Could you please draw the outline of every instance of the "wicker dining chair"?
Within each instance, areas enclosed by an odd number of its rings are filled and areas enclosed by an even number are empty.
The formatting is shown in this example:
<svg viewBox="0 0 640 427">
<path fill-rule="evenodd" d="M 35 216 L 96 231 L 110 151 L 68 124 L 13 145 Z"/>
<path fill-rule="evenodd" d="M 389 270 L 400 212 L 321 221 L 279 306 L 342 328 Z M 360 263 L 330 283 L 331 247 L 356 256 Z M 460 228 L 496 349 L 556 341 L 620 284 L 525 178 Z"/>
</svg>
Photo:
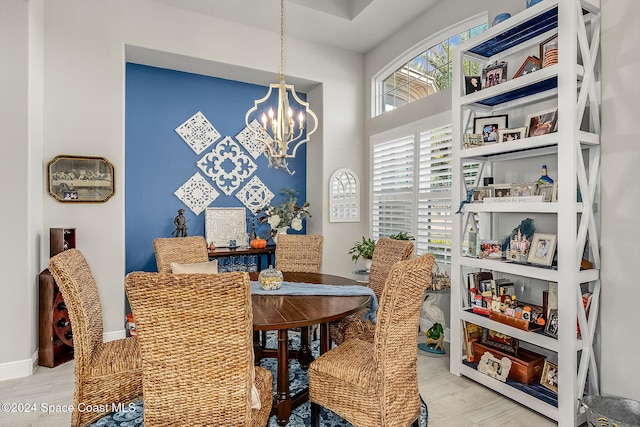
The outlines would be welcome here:
<svg viewBox="0 0 640 427">
<path fill-rule="evenodd" d="M 96 282 L 83 254 L 78 249 L 69 249 L 56 255 L 49 260 L 48 267 L 63 295 L 72 325 L 75 363 L 74 410 L 71 415 L 71 423 L 73 427 L 84 426 L 110 412 L 112 403 L 129 403 L 142 395 L 142 374 L 140 350 L 136 336 L 103 342 L 103 325 L 102 310 Z M 106 410 L 78 411 L 81 402 L 85 408 L 104 408 Z"/>
<path fill-rule="evenodd" d="M 275 252 L 276 264 L 277 269 L 284 272 L 320 273 L 322 261 L 323 235 L 307 235 L 283 234 L 278 236 Z M 309 327 L 300 327 L 302 344 L 304 346 L 308 346 Z M 266 333 L 262 332 L 263 349 L 265 345 Z M 314 332 L 318 326 L 313 326 Z"/>
<path fill-rule="evenodd" d="M 209 261 L 208 254 L 207 245 L 203 236 L 189 236 L 191 237 L 169 238 L 157 238 L 153 240 L 153 244 L 158 272 L 163 273 L 172 273 L 171 263 L 187 264 L 198 263 L 203 263 Z"/>
<path fill-rule="evenodd" d="M 283 272 L 295 272 L 320 273 L 322 258 L 323 235 L 294 235 L 284 234 L 278 236 L 275 252 L 276 262 L 276 268 Z"/>
<path fill-rule="evenodd" d="M 249 277 L 247 273 L 238 272 L 222 274 L 173 274 L 134 272 L 126 275 L 125 288 L 134 313 L 142 357 L 144 402 L 144 423 L 146 427 L 177 425 L 208 426 L 266 426 L 272 405 L 272 373 L 268 370 L 254 365 L 252 332 L 253 320 Z M 252 387 L 254 383 L 260 408 L 252 409 Z"/>
<path fill-rule="evenodd" d="M 372 259 L 368 286 L 372 288 L 377 298 L 380 299 L 386 280 L 393 265 L 399 261 L 409 259 L 412 255 L 414 248 L 412 241 L 392 239 L 385 237 L 379 239 L 376 243 Z M 329 332 L 332 339 L 335 343 L 339 345 L 346 339 L 353 336 L 359 336 L 363 339 L 373 341 L 374 325 L 369 321 L 364 321 L 363 316 L 364 312 L 359 312 L 351 315 L 330 324 Z"/>
<path fill-rule="evenodd" d="M 378 310 L 373 343 L 356 338 L 351 338 L 317 358 L 309 367 L 309 397 L 312 403 L 312 426 L 317 426 L 320 410 L 319 405 L 329 409 L 357 427 L 406 426 L 412 424 L 417 427 L 421 408 L 417 376 L 417 358 L 418 324 L 423 293 L 431 282 L 431 272 L 436 258 L 431 254 L 426 254 L 418 258 L 400 261 L 392 267 L 383 289 Z"/>
</svg>

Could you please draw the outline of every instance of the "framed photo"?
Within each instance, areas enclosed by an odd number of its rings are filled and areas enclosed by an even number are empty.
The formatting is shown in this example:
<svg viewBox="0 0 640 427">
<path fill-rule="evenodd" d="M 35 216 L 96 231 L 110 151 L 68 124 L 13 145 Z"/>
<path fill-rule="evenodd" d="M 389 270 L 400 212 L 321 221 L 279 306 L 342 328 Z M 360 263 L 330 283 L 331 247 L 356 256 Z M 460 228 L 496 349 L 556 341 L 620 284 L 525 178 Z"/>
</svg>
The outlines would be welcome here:
<svg viewBox="0 0 640 427">
<path fill-rule="evenodd" d="M 557 130 L 556 128 L 558 116 L 558 109 L 556 108 L 551 109 L 535 113 L 528 116 L 525 123 L 528 129 L 527 132 L 527 136 L 530 137 L 538 136 L 554 132 Z"/>
<path fill-rule="evenodd" d="M 248 245 L 248 238 L 246 220 L 246 208 L 207 208 L 205 212 L 205 237 L 208 245 L 212 243 L 217 247 L 231 247 L 230 242 L 235 241 L 237 246 Z"/>
<path fill-rule="evenodd" d="M 514 79 L 520 76 L 524 75 L 529 74 L 538 70 L 541 68 L 541 64 L 539 58 L 535 56 L 528 56 L 527 58 L 520 67 L 513 77 Z"/>
<path fill-rule="evenodd" d="M 474 192 L 472 198 L 472 202 L 482 202 L 485 196 L 486 197 L 492 197 L 492 188 L 490 187 L 478 187 L 473 190 L 475 191 Z"/>
<path fill-rule="evenodd" d="M 482 69 L 482 75 L 484 82 L 484 87 L 487 88 L 500 84 L 507 80 L 507 63 L 503 61 L 499 61 L 501 62 L 496 62 Z"/>
<path fill-rule="evenodd" d="M 503 256 L 501 245 L 497 240 L 481 240 L 480 247 L 481 252 L 480 253 L 480 258 L 488 258 L 501 259 Z"/>
<path fill-rule="evenodd" d="M 483 141 L 486 143 L 496 143 L 498 140 L 498 131 L 501 129 L 506 129 L 508 126 L 508 115 L 498 115 L 494 116 L 474 117 L 474 134 L 483 134 Z"/>
<path fill-rule="evenodd" d="M 511 367 L 512 362 L 509 358 L 505 357 L 498 359 L 489 352 L 485 352 L 478 363 L 478 371 L 503 382 L 506 382 L 507 377 Z"/>
<path fill-rule="evenodd" d="M 558 47 L 557 42 L 558 34 L 556 34 L 539 44 L 539 52 L 541 64 L 541 68 L 547 67 L 556 64 L 558 61 Z"/>
<path fill-rule="evenodd" d="M 558 322 L 558 309 L 550 309 L 547 316 L 547 320 L 545 326 L 545 333 L 556 338 L 557 338 L 559 325 Z"/>
<path fill-rule="evenodd" d="M 550 234 L 534 233 L 532 240 L 531 247 L 527 261 L 527 262 L 546 266 L 551 266 L 555 252 L 557 237 L 555 234 Z"/>
<path fill-rule="evenodd" d="M 105 202 L 115 194 L 115 171 L 113 166 L 105 157 L 94 157 L 58 155 L 47 164 L 47 182 L 48 192 L 52 197 L 61 202 L 68 202 L 72 203 L 83 202 L 96 203 Z"/>
<path fill-rule="evenodd" d="M 540 184 L 538 187 L 538 192 L 537 194 L 543 197 L 543 201 L 546 202 L 552 202 L 554 197 L 554 190 L 556 187 L 556 183 L 552 183 L 554 184 Z"/>
<path fill-rule="evenodd" d="M 474 257 L 478 257 L 479 252 L 478 239 L 477 233 L 469 231 L 467 234 L 467 249 L 466 256 Z"/>
<path fill-rule="evenodd" d="M 485 145 L 484 144 L 483 134 L 477 134 L 465 133 L 463 136 L 464 146 L 465 150 L 467 148 L 471 148 L 481 146 Z"/>
<path fill-rule="evenodd" d="M 520 184 L 512 184 L 510 193 L 511 197 L 520 197 L 537 196 L 537 183 L 522 183 Z"/>
<path fill-rule="evenodd" d="M 500 198 L 505 197 L 511 197 L 512 184 L 493 184 L 492 187 L 493 188 L 492 197 Z"/>
<path fill-rule="evenodd" d="M 540 381 L 540 384 L 556 393 L 558 392 L 558 366 L 555 364 L 546 360 L 545 361 L 542 374 Z"/>
<path fill-rule="evenodd" d="M 515 355 L 516 355 L 519 347 L 519 340 L 511 337 L 502 333 L 483 327 L 482 330 L 482 335 L 480 340 L 481 344 Z"/>
<path fill-rule="evenodd" d="M 481 76 L 465 76 L 465 94 L 467 95 L 478 91 L 482 89 L 481 78 Z"/>
<path fill-rule="evenodd" d="M 526 135 L 526 127 L 519 127 L 521 128 L 506 129 L 502 129 L 498 131 L 498 142 L 508 142 L 518 140 L 524 138 Z"/>
</svg>

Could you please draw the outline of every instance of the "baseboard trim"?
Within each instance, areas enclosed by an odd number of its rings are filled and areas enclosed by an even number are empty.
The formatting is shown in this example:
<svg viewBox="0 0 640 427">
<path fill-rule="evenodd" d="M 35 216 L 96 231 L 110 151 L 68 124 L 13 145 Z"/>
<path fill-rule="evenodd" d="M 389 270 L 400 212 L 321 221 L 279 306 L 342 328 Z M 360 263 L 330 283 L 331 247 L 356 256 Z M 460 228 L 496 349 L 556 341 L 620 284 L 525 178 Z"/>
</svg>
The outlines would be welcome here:
<svg viewBox="0 0 640 427">
<path fill-rule="evenodd" d="M 32 356 L 26 359 L 2 363 L 0 363 L 0 381 L 8 380 L 25 377 L 32 375 L 35 369 L 37 362 L 37 349 Z"/>
</svg>

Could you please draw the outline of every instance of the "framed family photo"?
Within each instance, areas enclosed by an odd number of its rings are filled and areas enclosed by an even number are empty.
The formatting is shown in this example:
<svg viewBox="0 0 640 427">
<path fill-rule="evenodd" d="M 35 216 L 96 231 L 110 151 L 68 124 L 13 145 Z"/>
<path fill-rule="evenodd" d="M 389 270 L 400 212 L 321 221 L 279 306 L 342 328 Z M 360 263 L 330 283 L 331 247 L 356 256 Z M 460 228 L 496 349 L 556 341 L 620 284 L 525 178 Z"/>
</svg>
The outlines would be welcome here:
<svg viewBox="0 0 640 427">
<path fill-rule="evenodd" d="M 481 78 L 481 76 L 465 76 L 465 94 L 467 95 L 472 93 L 477 92 L 482 89 Z"/>
<path fill-rule="evenodd" d="M 502 129 L 498 131 L 498 142 L 508 142 L 518 140 L 524 138 L 526 135 L 526 127 L 520 127 L 522 128 L 506 129 Z"/>
<path fill-rule="evenodd" d="M 487 88 L 500 84 L 507 80 L 507 63 L 503 61 L 499 62 L 496 62 L 484 68 L 482 72 L 484 83 L 484 87 Z"/>
<path fill-rule="evenodd" d="M 508 115 L 497 115 L 495 116 L 474 117 L 474 134 L 483 134 L 483 141 L 486 143 L 498 143 L 498 134 L 499 130 L 508 128 Z"/>
<path fill-rule="evenodd" d="M 556 338 L 557 338 L 558 334 L 558 329 L 559 325 L 558 320 L 558 309 L 550 309 L 547 317 L 547 321 L 545 325 L 545 333 Z"/>
<path fill-rule="evenodd" d="M 525 123 L 528 129 L 527 132 L 527 136 L 531 137 L 543 135 L 557 131 L 558 108 L 554 108 L 535 113 L 528 116 Z"/>
<path fill-rule="evenodd" d="M 538 186 L 538 195 L 542 196 L 543 198 L 543 202 L 552 202 L 554 198 L 554 192 L 556 187 L 556 183 L 552 183 L 554 184 L 542 184 Z"/>
<path fill-rule="evenodd" d="M 555 234 L 550 234 L 534 233 L 530 250 L 527 262 L 547 266 L 551 266 L 555 252 L 557 237 Z"/>
<path fill-rule="evenodd" d="M 492 188 L 490 187 L 478 187 L 474 189 L 474 192 L 472 198 L 472 202 L 483 202 L 484 197 L 492 197 Z"/>
<path fill-rule="evenodd" d="M 478 364 L 478 371 L 503 382 L 506 382 L 512 363 L 510 359 L 506 357 L 499 359 L 488 352 L 485 352 L 482 356 Z"/>
<path fill-rule="evenodd" d="M 556 393 L 558 392 L 558 366 L 555 364 L 546 360 L 545 361 L 542 374 L 540 381 L 541 385 Z"/>
</svg>

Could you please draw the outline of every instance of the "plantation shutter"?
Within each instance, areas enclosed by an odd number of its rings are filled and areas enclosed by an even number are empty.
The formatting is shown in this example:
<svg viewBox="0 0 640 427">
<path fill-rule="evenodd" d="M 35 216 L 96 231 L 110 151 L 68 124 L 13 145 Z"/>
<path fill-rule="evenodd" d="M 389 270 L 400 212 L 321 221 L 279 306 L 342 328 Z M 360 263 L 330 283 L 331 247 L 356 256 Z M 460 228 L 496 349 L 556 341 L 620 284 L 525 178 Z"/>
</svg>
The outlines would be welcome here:
<svg viewBox="0 0 640 427">
<path fill-rule="evenodd" d="M 411 233 L 414 227 L 414 137 L 412 133 L 401 137 L 373 144 L 372 187 L 372 237 L 378 238 L 401 232 Z"/>
</svg>

